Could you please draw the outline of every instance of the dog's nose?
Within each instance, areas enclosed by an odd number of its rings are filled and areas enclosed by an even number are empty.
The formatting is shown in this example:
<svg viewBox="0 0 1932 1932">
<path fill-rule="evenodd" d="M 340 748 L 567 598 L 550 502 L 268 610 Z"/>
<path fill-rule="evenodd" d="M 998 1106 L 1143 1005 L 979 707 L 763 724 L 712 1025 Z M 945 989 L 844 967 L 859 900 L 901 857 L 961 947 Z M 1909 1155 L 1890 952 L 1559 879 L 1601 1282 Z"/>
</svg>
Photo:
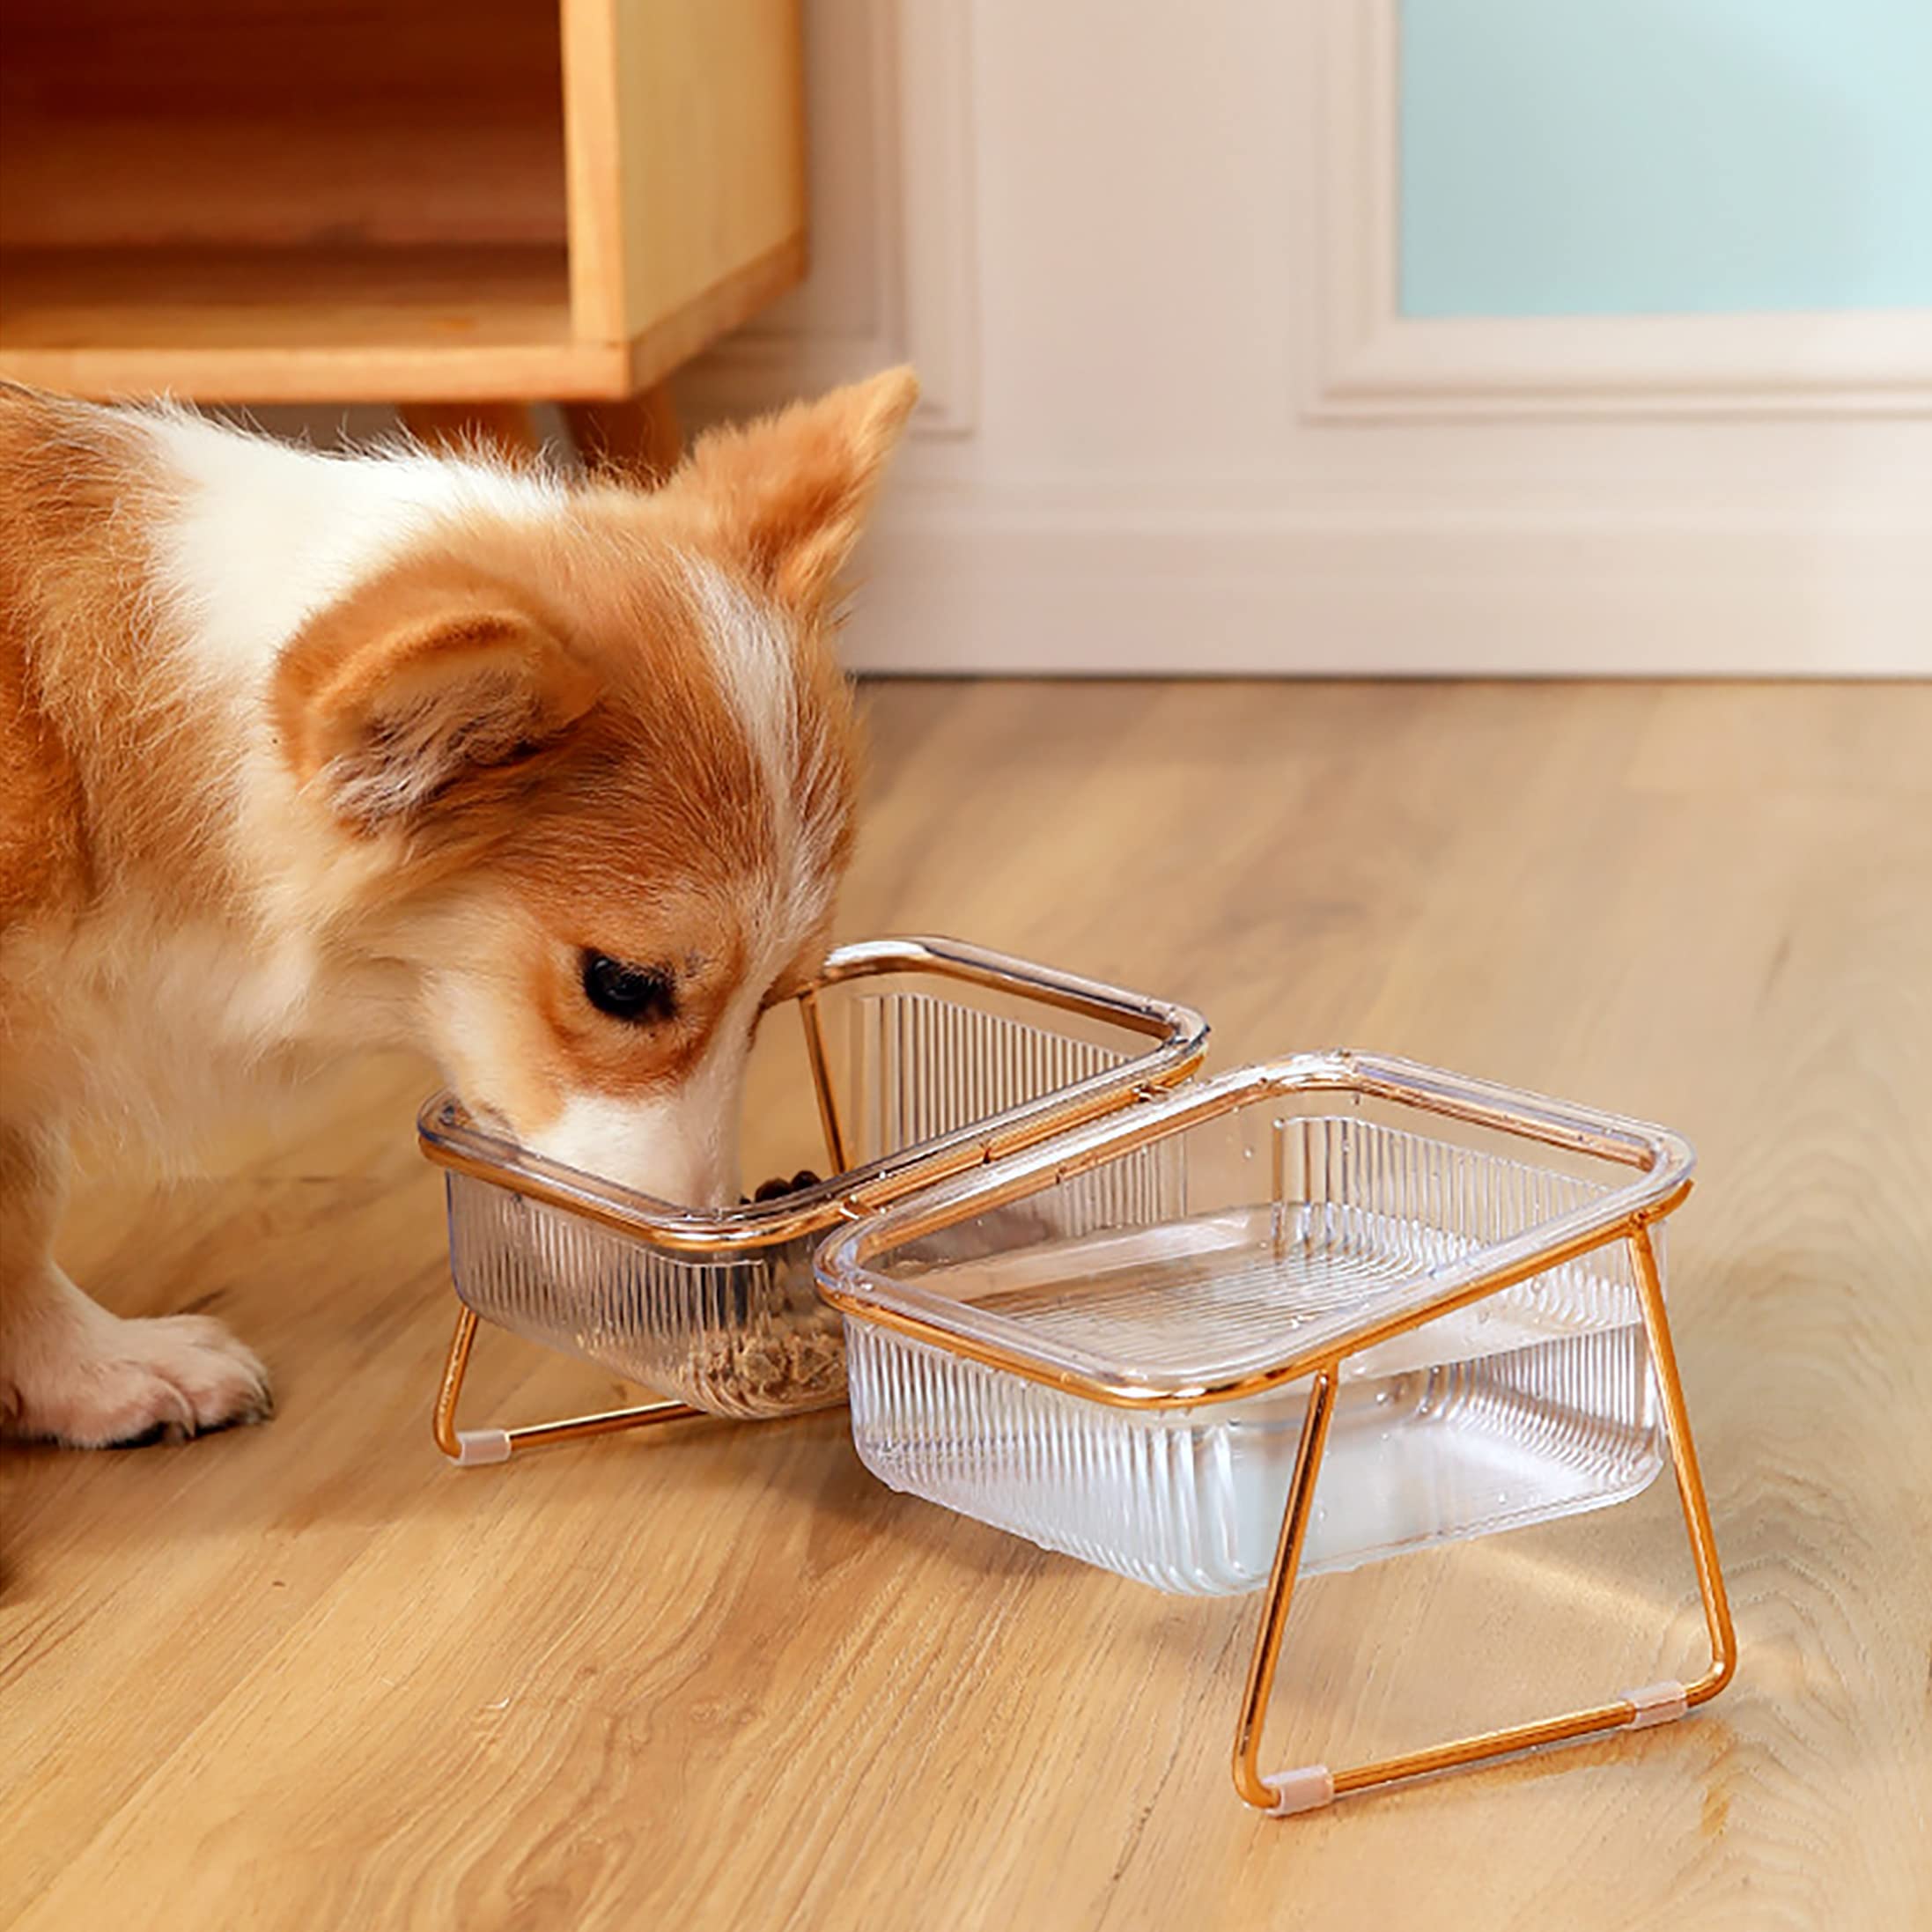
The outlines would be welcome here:
<svg viewBox="0 0 1932 1932">
<path fill-rule="evenodd" d="M 734 1203 L 740 1191 L 736 1111 L 693 1109 L 672 1098 L 636 1102 L 579 1100 L 525 1137 L 532 1150 L 597 1178 L 682 1207 L 705 1209 Z"/>
<path fill-rule="evenodd" d="M 739 1140 L 743 1095 L 744 1054 L 715 1051 L 678 1088 L 632 1097 L 586 1091 L 570 1097 L 559 1113 L 540 1126 L 528 1142 L 535 1149 L 593 1175 L 682 1207 L 706 1209 L 734 1203 L 739 1193 Z"/>
<path fill-rule="evenodd" d="M 618 1157 L 614 1163 L 617 1170 L 607 1176 L 634 1190 L 681 1206 L 699 1209 L 717 1208 L 735 1203 L 739 1191 L 738 1162 L 726 1157 L 719 1148 L 698 1142 L 674 1140 L 655 1147 L 630 1150 L 629 1158 Z"/>
<path fill-rule="evenodd" d="M 691 1162 L 687 1169 L 689 1176 L 679 1193 L 662 1195 L 683 1206 L 701 1209 L 712 1209 L 730 1206 L 738 1201 L 741 1188 L 740 1166 L 735 1159 L 726 1160 L 715 1154 L 705 1153 Z"/>
</svg>

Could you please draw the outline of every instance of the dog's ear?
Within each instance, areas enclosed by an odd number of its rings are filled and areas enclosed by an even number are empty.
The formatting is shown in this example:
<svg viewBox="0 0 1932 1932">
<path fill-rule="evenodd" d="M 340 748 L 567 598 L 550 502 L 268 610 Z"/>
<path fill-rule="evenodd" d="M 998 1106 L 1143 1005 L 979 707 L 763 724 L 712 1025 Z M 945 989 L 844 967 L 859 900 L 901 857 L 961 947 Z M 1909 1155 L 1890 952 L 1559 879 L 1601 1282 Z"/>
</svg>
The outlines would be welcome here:
<svg viewBox="0 0 1932 1932">
<path fill-rule="evenodd" d="M 879 476 L 918 399 L 918 385 L 911 368 L 899 367 L 746 425 L 705 434 L 664 489 L 682 498 L 727 552 L 779 602 L 805 611 L 827 601 L 860 533 Z"/>
<path fill-rule="evenodd" d="M 371 831 L 417 818 L 472 779 L 501 774 L 557 742 L 598 699 L 598 680 L 542 616 L 486 586 L 446 586 L 431 580 L 411 588 L 379 586 L 321 616 L 286 649 L 277 668 L 272 704 L 284 755 L 299 782 L 316 787 L 339 821 Z"/>
</svg>

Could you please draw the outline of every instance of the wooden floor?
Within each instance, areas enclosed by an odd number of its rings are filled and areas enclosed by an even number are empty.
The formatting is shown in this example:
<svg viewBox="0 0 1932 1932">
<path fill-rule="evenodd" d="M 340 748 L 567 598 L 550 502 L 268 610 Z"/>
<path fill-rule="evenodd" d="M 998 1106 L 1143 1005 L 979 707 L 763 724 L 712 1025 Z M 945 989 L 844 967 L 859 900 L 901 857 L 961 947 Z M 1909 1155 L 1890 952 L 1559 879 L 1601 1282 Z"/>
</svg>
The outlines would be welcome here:
<svg viewBox="0 0 1932 1932">
<path fill-rule="evenodd" d="M 69 1264 L 118 1309 L 216 1309 L 270 1361 L 282 1400 L 272 1425 L 172 1450 L 0 1457 L 8 1574 L 0 1625 L 0 1921 L 29 1932 L 167 1928 L 1719 1928 L 1903 1932 L 1932 1918 L 1932 689 L 924 685 L 874 690 L 875 773 L 845 929 L 950 931 L 1194 1001 L 1216 1021 L 1216 1063 L 1338 1042 L 1386 1048 L 1675 1124 L 1699 1144 L 1702 1181 L 1669 1247 L 1678 1338 L 1744 1647 L 1737 1684 L 1692 1721 L 1268 1823 L 1234 1798 L 1226 1762 L 1255 1603 L 1170 1599 L 884 1491 L 859 1468 L 837 1417 L 750 1429 L 702 1426 L 457 1473 L 432 1451 L 425 1419 L 450 1316 L 438 1186 L 409 1132 L 423 1071 L 379 1064 L 328 1088 L 220 1172 L 158 1195 L 108 1180 L 82 1191 L 65 1241 Z M 1346 1761 L 1690 1670 L 1703 1634 L 1668 1483 L 1625 1508 L 1313 1582 L 1299 1599 L 1272 1722 L 1279 1761 Z M 486 1334 L 476 1400 L 507 1413 L 608 1386 Z"/>
</svg>

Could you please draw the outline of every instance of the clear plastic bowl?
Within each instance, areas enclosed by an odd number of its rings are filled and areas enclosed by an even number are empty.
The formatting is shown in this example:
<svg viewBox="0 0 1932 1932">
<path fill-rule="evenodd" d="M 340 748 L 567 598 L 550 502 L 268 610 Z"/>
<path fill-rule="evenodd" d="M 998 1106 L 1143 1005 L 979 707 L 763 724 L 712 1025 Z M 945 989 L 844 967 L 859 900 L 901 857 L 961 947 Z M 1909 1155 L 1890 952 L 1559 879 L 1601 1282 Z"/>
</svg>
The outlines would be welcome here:
<svg viewBox="0 0 1932 1932">
<path fill-rule="evenodd" d="M 1302 1566 L 1315 1573 L 1609 1504 L 1640 1492 L 1658 1474 L 1664 1450 L 1640 1308 L 1619 1227 L 1689 1175 L 1689 1147 L 1659 1130 L 1390 1060 L 1336 1054 L 1281 1063 L 1182 1090 L 921 1198 L 828 1243 L 819 1259 L 821 1290 L 845 1313 L 853 1439 L 865 1464 L 889 1485 L 1167 1590 L 1217 1595 L 1256 1589 L 1270 1574 L 1316 1362 L 1340 1354 L 1340 1387 Z M 1471 1286 L 1524 1267 L 1598 1228 L 1608 1242 L 1458 1307 Z M 1441 1303 L 1426 1324 L 1380 1334 Z"/>
<path fill-rule="evenodd" d="M 417 1123 L 424 1152 L 446 1169 L 451 1269 L 458 1297 L 482 1319 L 719 1416 L 759 1419 L 836 1405 L 846 1392 L 841 1325 L 813 1289 L 811 1253 L 830 1228 L 948 1175 L 1122 1106 L 1191 1072 L 1205 1051 L 1206 1024 L 1190 1010 L 946 939 L 877 940 L 840 948 L 798 1005 L 800 1026 L 767 1014 L 749 1101 L 751 1172 L 789 1171 L 811 1161 L 834 1171 L 816 1186 L 734 1210 L 701 1213 L 639 1195 L 542 1157 L 478 1126 L 448 1094 L 428 1102 Z"/>
</svg>

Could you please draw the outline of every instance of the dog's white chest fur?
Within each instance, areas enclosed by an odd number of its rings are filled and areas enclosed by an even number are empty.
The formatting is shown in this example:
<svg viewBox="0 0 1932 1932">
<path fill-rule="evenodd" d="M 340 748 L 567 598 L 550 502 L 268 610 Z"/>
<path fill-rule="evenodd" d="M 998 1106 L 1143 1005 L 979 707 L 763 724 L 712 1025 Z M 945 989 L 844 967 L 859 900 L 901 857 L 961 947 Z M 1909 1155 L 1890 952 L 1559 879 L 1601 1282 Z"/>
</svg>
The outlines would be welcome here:
<svg viewBox="0 0 1932 1932">
<path fill-rule="evenodd" d="M 318 1036 L 326 1011 L 313 948 L 292 939 L 263 948 L 257 937 L 206 924 L 173 924 L 151 906 L 125 901 L 90 919 L 58 952 L 34 962 L 43 997 L 59 1017 L 60 1077 L 74 1116 L 89 1124 L 188 1147 L 233 1110 L 239 1089 L 279 1083 L 305 1066 L 307 1056 L 292 1043 Z"/>
</svg>

